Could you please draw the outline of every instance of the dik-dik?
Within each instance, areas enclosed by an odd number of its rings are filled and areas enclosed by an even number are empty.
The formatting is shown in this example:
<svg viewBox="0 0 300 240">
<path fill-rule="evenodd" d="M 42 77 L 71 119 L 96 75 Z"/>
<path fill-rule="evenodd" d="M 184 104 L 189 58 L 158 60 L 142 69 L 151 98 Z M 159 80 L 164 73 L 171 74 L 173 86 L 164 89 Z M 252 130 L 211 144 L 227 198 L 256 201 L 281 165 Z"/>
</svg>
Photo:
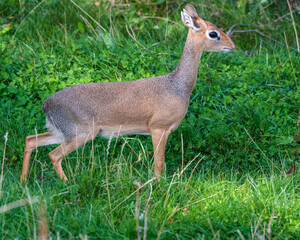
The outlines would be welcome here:
<svg viewBox="0 0 300 240">
<path fill-rule="evenodd" d="M 98 135 L 107 138 L 132 134 L 151 135 L 154 149 L 154 168 L 155 176 L 159 179 L 163 169 L 164 153 L 167 140 L 170 133 L 177 129 L 187 111 L 191 93 L 196 81 L 199 62 L 203 51 L 219 51 L 228 52 L 236 49 L 235 45 L 225 33 L 208 21 L 200 18 L 192 5 L 187 4 L 181 13 L 182 21 L 189 29 L 184 49 L 179 63 L 174 71 L 166 75 L 125 82 L 90 83 L 71 86 L 57 92 L 44 101 L 42 109 L 46 116 L 46 125 L 50 132 L 28 136 L 25 143 L 23 166 L 20 181 L 22 182 L 27 180 L 30 157 L 34 149 L 40 146 L 55 144 L 60 144 L 56 149 L 49 153 L 49 157 L 60 178 L 68 180 L 62 168 L 61 164 L 63 157 L 94 138 Z"/>
</svg>

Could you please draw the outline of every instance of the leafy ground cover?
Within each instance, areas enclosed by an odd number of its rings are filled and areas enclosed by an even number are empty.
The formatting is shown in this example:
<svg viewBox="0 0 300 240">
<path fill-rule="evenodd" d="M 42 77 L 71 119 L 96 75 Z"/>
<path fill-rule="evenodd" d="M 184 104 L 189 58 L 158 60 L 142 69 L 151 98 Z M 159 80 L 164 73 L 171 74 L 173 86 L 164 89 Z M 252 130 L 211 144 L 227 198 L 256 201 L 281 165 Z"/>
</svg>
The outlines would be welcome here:
<svg viewBox="0 0 300 240">
<path fill-rule="evenodd" d="M 58 179 L 47 155 L 53 146 L 39 148 L 32 161 L 28 185 L 19 185 L 25 136 L 44 131 L 45 120 L 41 110 L 42 101 L 58 90 L 71 85 L 88 82 L 124 81 L 165 74 L 174 69 L 179 60 L 187 32 L 180 19 L 180 10 L 184 7 L 184 3 L 164 1 L 149 2 L 41 1 L 9 1 L 0 2 L 0 122 L 0 153 L 2 157 L 0 213 L 1 235 L 3 239 L 19 238 L 23 239 L 34 238 L 43 233 L 53 238 L 62 239 L 110 238 L 133 239 L 147 232 L 147 239 L 263 239 L 296 239 L 300 237 L 299 226 L 300 218 L 299 197 L 299 171 L 292 177 L 285 174 L 294 156 L 294 136 L 299 108 L 299 54 L 297 50 L 297 30 L 299 26 L 299 12 L 296 3 L 269 1 L 221 1 L 193 3 L 200 15 L 226 30 L 235 24 L 240 24 L 233 29 L 255 29 L 280 42 L 276 42 L 255 32 L 235 33 L 231 36 L 238 47 L 238 53 L 204 53 L 199 68 L 198 80 L 192 95 L 189 110 L 179 129 L 170 136 L 167 147 L 165 175 L 161 182 L 152 181 L 152 146 L 149 138 L 132 136 L 109 141 L 98 138 L 67 157 L 63 164 L 70 181 L 65 183 Z M 139 182 L 146 184 L 138 191 Z M 8 141 L 2 138 L 8 131 Z"/>
</svg>

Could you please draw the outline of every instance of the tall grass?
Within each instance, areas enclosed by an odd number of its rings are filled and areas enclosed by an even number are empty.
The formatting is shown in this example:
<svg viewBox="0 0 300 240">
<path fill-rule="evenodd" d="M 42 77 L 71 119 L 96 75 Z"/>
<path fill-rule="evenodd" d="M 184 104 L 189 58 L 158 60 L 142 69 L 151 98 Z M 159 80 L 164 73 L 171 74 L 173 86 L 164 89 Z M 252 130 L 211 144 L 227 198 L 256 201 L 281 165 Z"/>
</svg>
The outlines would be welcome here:
<svg viewBox="0 0 300 240">
<path fill-rule="evenodd" d="M 299 234 L 299 184 L 293 180 L 300 178 L 297 172 L 294 178 L 276 174 L 270 174 L 266 175 L 262 172 L 251 173 L 240 176 L 234 169 L 217 172 L 212 172 L 208 170 L 191 175 L 179 168 L 172 175 L 168 175 L 159 182 L 151 180 L 152 165 L 148 155 L 138 146 L 133 147 L 134 140 L 123 139 L 124 148 L 133 149 L 138 155 L 114 155 L 111 148 L 105 158 L 101 157 L 95 151 L 94 166 L 88 165 L 89 159 L 84 159 L 71 156 L 64 161 L 63 167 L 68 170 L 70 181 L 66 183 L 58 179 L 54 170 L 49 162 L 41 168 L 39 161 L 35 161 L 30 177 L 28 184 L 24 185 L 19 184 L 19 174 L 15 174 L 10 167 L 5 171 L 1 203 L 2 239 L 18 238 L 37 238 L 38 234 L 39 224 L 47 225 L 47 233 L 49 237 L 58 238 L 78 238 L 85 235 L 90 238 L 137 238 L 135 208 L 139 200 L 139 225 L 143 227 L 147 211 L 147 231 L 147 238 L 173 239 L 177 238 L 184 239 L 194 238 L 199 240 L 203 237 L 219 239 L 242 236 L 246 239 L 273 238 L 296 238 Z M 140 180 L 139 195 L 136 195 L 138 189 L 133 183 Z M 67 166 L 71 166 L 78 171 L 71 171 Z M 44 202 L 44 214 L 40 209 Z M 42 213 L 44 220 L 39 222 Z"/>
</svg>

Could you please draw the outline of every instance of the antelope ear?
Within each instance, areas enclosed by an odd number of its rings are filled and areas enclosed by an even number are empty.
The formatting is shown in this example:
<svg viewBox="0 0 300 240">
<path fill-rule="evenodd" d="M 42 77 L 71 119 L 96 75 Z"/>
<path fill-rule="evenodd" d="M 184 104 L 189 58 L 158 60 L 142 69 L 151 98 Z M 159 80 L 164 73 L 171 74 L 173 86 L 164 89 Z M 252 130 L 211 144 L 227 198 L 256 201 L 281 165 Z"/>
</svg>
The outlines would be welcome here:
<svg viewBox="0 0 300 240">
<path fill-rule="evenodd" d="M 188 26 L 191 29 L 195 31 L 199 31 L 200 29 L 200 25 L 196 20 L 194 16 L 194 18 L 185 10 L 187 9 L 183 9 L 183 11 L 181 13 L 181 17 L 184 25 Z"/>
<path fill-rule="evenodd" d="M 207 26 L 206 21 L 199 17 L 197 12 L 195 8 L 190 4 L 186 4 L 185 8 L 181 13 L 183 23 L 190 28 L 195 31 L 199 31 L 202 27 L 206 28 Z"/>
<path fill-rule="evenodd" d="M 192 18 L 197 18 L 199 17 L 195 8 L 190 4 L 186 4 L 185 9 Z"/>
</svg>

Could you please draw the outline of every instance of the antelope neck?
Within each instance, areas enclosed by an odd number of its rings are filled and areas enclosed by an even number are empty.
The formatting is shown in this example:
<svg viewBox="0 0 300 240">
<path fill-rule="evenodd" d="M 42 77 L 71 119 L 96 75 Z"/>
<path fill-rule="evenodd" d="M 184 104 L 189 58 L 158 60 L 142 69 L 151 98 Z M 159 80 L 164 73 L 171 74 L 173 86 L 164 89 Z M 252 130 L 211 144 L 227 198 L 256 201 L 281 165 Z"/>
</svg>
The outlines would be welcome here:
<svg viewBox="0 0 300 240">
<path fill-rule="evenodd" d="M 198 68 L 202 53 L 202 49 L 201 42 L 197 42 L 190 29 L 182 54 L 180 61 L 175 70 L 169 75 L 170 82 L 175 93 L 181 97 L 189 99 L 197 78 Z"/>
</svg>

